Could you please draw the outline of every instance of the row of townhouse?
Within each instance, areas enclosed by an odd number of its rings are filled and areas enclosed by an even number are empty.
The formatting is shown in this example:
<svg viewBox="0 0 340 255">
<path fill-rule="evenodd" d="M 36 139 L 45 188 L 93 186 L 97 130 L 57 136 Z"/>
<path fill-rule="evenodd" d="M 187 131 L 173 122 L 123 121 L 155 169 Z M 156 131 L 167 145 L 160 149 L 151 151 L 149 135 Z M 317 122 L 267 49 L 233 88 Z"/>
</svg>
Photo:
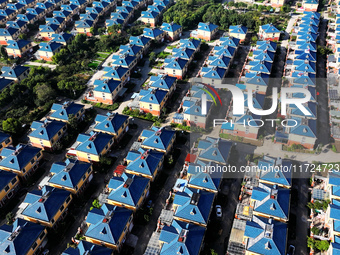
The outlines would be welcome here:
<svg viewBox="0 0 340 255">
<path fill-rule="evenodd" d="M 90 243 L 97 247 L 102 246 L 103 252 L 110 252 L 103 247 L 114 250 L 120 251 L 122 246 L 126 239 L 126 237 L 133 227 L 133 218 L 134 214 L 142 204 L 149 193 L 150 185 L 162 168 L 165 155 L 171 151 L 175 140 L 175 131 L 164 129 L 152 128 L 143 130 L 138 139 L 133 145 L 124 160 L 123 165 L 118 165 L 114 172 L 112 177 L 100 196 L 101 207 L 90 210 L 81 229 L 81 233 L 84 235 L 85 243 Z M 82 249 L 83 244 L 74 248 L 70 248 L 63 253 L 72 255 L 71 251 Z"/>
<path fill-rule="evenodd" d="M 122 5 L 121 6 L 117 6 L 115 11 L 111 13 L 110 19 L 106 19 L 106 20 L 105 24 L 107 29 L 112 26 L 115 25 L 121 25 L 121 30 L 127 25 L 134 16 L 134 12 L 139 9 L 146 6 L 146 0 L 133 0 L 129 1 L 122 1 Z"/>
<path fill-rule="evenodd" d="M 330 117 L 331 135 L 335 141 L 340 141 L 340 105 L 340 99 L 339 95 L 340 91 L 339 81 L 340 61 L 340 26 L 339 27 L 340 19 L 340 15 L 337 13 L 335 20 L 331 20 L 328 25 L 327 38 L 327 44 L 332 50 L 334 54 L 328 55 L 327 62 L 327 68 L 328 96 L 330 111 Z"/>
<path fill-rule="evenodd" d="M 152 28 L 156 27 L 156 26 L 161 18 L 163 13 L 171 6 L 172 2 L 173 1 L 167 0 L 155 0 L 152 5 L 148 5 L 147 10 L 142 12 L 140 20 L 145 24 L 149 24 Z"/>
<path fill-rule="evenodd" d="M 292 127 L 278 127 L 275 134 L 275 142 L 289 145 L 298 144 L 308 149 L 313 149 L 317 138 L 317 116 L 316 79 L 316 61 L 317 51 L 316 40 L 318 35 L 317 33 L 319 24 L 320 14 L 315 12 L 304 12 L 303 17 L 298 21 L 294 28 L 292 36 L 296 37 L 296 41 L 290 41 L 289 46 L 286 63 L 284 70 L 284 78 L 283 85 L 293 88 L 303 88 L 308 89 L 311 93 L 312 97 L 311 101 L 303 104 L 310 114 L 309 116 L 305 116 L 295 105 L 288 105 L 286 117 L 290 123 L 296 123 L 296 126 L 292 125 Z M 290 98 L 301 98 L 305 96 L 301 93 L 292 93 L 287 96 Z"/>
<path fill-rule="evenodd" d="M 48 61 L 53 61 L 52 57 L 58 53 L 59 53 L 61 49 L 65 48 L 74 38 L 75 37 L 71 34 L 61 32 L 63 33 L 49 35 L 51 38 L 51 40 L 47 42 L 43 42 L 39 44 L 39 49 L 35 54 L 37 58 L 38 59 Z"/>
<path fill-rule="evenodd" d="M 10 21 L 6 22 L 6 28 L 0 28 L 0 45 L 8 45 L 8 41 L 16 41 L 19 35 L 28 31 L 28 24 L 34 24 L 36 21 L 44 19 L 45 16 L 59 6 L 64 4 L 65 0 L 48 0 L 45 2 L 40 2 L 36 3 L 35 7 L 31 8 L 27 8 L 25 14 L 18 14 L 16 21 Z"/>
<path fill-rule="evenodd" d="M 1 68 L 0 83 L 0 92 L 4 89 L 14 84 L 15 83 L 17 83 L 24 79 L 28 76 L 30 68 L 28 67 L 23 66 L 19 65 L 13 65 L 12 67 L 4 66 Z"/>
<path fill-rule="evenodd" d="M 14 228 L 0 227 L 3 234 L 0 238 L 0 249 L 7 253 L 20 254 L 36 254 L 45 246 L 47 241 L 45 237 L 49 228 L 57 228 L 59 223 L 66 217 L 72 199 L 82 193 L 93 177 L 93 169 L 91 163 L 100 161 L 94 156 L 83 158 L 83 152 L 96 154 L 95 150 L 103 149 L 97 156 L 103 156 L 113 144 L 115 139 L 120 139 L 127 130 L 129 117 L 117 114 L 109 114 L 106 116 L 98 114 L 94 122 L 89 129 L 98 131 L 98 136 L 93 136 L 87 141 L 83 138 L 86 134 L 80 134 L 77 140 L 84 144 L 74 150 L 80 151 L 76 155 L 78 159 L 67 159 L 63 162 L 56 162 L 52 164 L 49 174 L 39 183 L 38 189 L 29 192 L 19 207 L 17 218 L 14 222 Z M 11 146 L 11 137 L 1 133 L 0 189 L 1 200 L 0 205 L 4 204 L 6 200 L 10 199 L 18 188 L 20 181 L 25 180 L 37 167 L 43 156 L 42 149 L 49 149 L 41 144 L 36 147 L 20 144 L 16 147 Z M 38 122 L 32 124 L 32 131 L 29 136 L 32 145 L 36 142 L 36 135 L 51 137 L 59 139 L 65 134 L 66 130 L 64 129 L 71 118 L 76 118 L 81 121 L 84 115 L 84 106 L 69 101 L 62 104 L 53 104 L 52 108 L 44 123 Z M 122 208 L 120 209 L 108 204 L 103 206 L 103 210 L 107 209 L 104 214 L 106 219 L 117 219 L 112 228 L 115 232 L 112 237 L 109 232 L 105 233 L 112 238 L 116 238 L 116 234 L 120 229 L 119 224 L 124 224 L 132 221 L 132 214 L 129 210 Z M 104 254 L 112 254 L 112 250 L 83 241 L 83 243 L 77 246 L 77 249 L 100 251 Z M 92 211 L 93 218 L 89 215 L 86 219 L 95 225 L 93 221 L 98 220 L 95 210 Z M 91 232 L 89 228 L 87 240 L 91 238 Z M 131 216 L 130 220 L 124 221 L 126 215 Z M 41 136 L 40 143 L 45 142 Z M 110 211 L 110 216 L 106 213 Z M 115 211 L 115 217 L 112 216 Z M 46 141 L 49 142 L 49 137 Z"/>
<path fill-rule="evenodd" d="M 75 29 L 77 33 L 82 33 L 92 37 L 91 28 L 95 28 L 100 17 L 105 15 L 111 8 L 115 7 L 117 3 L 116 0 L 102 0 L 100 1 L 96 1 L 92 2 L 92 7 L 87 7 L 85 8 L 85 12 L 84 14 L 80 14 L 80 20 L 76 21 L 75 24 Z"/>
<path fill-rule="evenodd" d="M 137 36 L 131 36 L 129 39 L 129 43 L 125 45 L 121 45 L 117 54 L 114 54 L 112 58 L 111 66 L 105 67 L 103 68 L 104 74 L 102 79 L 95 80 L 92 88 L 87 91 L 84 96 L 85 100 L 107 104 L 113 104 L 118 97 L 123 95 L 127 89 L 123 87 L 130 81 L 130 75 L 134 70 L 137 64 L 143 57 L 148 51 L 153 39 L 149 37 L 142 35 Z"/>
<path fill-rule="evenodd" d="M 325 173 L 313 173 L 312 180 L 311 187 L 312 185 L 311 204 L 322 203 L 328 203 L 329 206 L 314 210 L 312 208 L 310 215 L 311 221 L 310 228 L 313 229 L 317 228 L 319 232 L 311 231 L 311 237 L 317 240 L 325 240 L 330 241 L 330 245 L 328 250 L 326 252 L 327 255 L 337 255 L 340 251 L 340 230 L 339 226 L 340 220 L 340 196 L 339 192 L 340 182 L 340 175 L 337 169 L 330 169 Z M 311 254 L 315 254 L 313 250 L 311 250 Z"/>
<path fill-rule="evenodd" d="M 20 1 L 10 3 L 6 1 L 6 2 L 1 4 L 4 6 L 1 6 L 0 13 L 0 24 L 5 24 L 9 21 L 14 19 L 27 9 L 32 7 L 39 1 L 35 0 L 18 0 Z"/>
<path fill-rule="evenodd" d="M 189 126 L 197 126 L 205 129 L 215 98 L 210 97 L 215 93 L 211 93 L 215 90 L 212 86 L 217 84 L 221 84 L 226 75 L 236 53 L 241 40 L 234 37 L 220 37 L 220 44 L 214 47 L 205 61 L 199 73 L 201 77 L 202 83 L 194 84 L 183 99 L 176 113 L 173 117 L 172 122 L 180 124 L 184 123 Z M 206 98 L 205 103 L 202 107 L 203 98 L 204 97 Z M 232 27 L 229 31 L 233 31 Z M 205 92 L 206 89 L 210 93 Z M 203 107 L 205 111 L 201 108 Z"/>
<path fill-rule="evenodd" d="M 160 233 L 158 239 L 151 242 L 158 241 L 159 246 L 152 245 L 146 249 L 145 254 L 160 254 L 179 253 L 184 250 L 186 254 L 198 255 L 202 249 L 205 233 L 213 207 L 214 202 L 216 195 L 220 190 L 220 186 L 222 179 L 222 172 L 216 171 L 210 171 L 210 167 L 215 169 L 227 166 L 232 145 L 232 143 L 228 141 L 211 137 L 207 137 L 198 142 L 197 149 L 193 149 L 191 153 L 187 155 L 185 162 L 178 178 L 167 199 L 165 209 L 161 212 L 167 214 L 167 219 L 162 219 L 162 214 L 158 222 L 156 232 Z"/>
<path fill-rule="evenodd" d="M 287 251 L 286 247 L 287 241 L 288 228 L 290 205 L 290 190 L 292 183 L 292 173 L 291 169 L 292 165 L 292 161 L 279 158 L 273 158 L 265 155 L 257 164 L 251 163 L 252 171 L 245 174 L 237 207 L 228 245 L 227 254 L 247 254 L 245 255 L 257 254 L 261 255 L 270 254 L 285 255 Z"/>
<path fill-rule="evenodd" d="M 231 101 L 227 113 L 227 117 L 228 122 L 223 123 L 221 127 L 221 133 L 244 137 L 250 139 L 257 139 L 261 125 L 261 117 L 249 111 L 248 98 L 250 96 L 252 97 L 253 107 L 259 110 L 263 109 L 265 101 L 265 97 L 269 83 L 269 78 L 271 74 L 277 48 L 277 43 L 272 41 L 273 37 L 265 37 L 263 41 L 257 41 L 256 45 L 252 47 L 243 66 L 240 76 L 239 83 L 235 85 L 242 90 L 244 95 L 244 101 L 245 113 L 238 115 L 232 114 L 232 103 Z M 247 92 L 253 92 L 250 94 Z"/>
</svg>

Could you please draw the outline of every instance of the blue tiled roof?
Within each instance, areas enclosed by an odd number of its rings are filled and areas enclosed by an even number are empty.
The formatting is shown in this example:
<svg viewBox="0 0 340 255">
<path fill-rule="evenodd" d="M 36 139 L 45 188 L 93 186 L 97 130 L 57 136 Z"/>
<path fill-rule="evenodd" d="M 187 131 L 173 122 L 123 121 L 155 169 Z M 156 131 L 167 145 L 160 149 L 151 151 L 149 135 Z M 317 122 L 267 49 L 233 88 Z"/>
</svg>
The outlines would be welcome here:
<svg viewBox="0 0 340 255">
<path fill-rule="evenodd" d="M 224 46 L 216 46 L 214 47 L 215 55 L 215 56 L 219 56 L 223 55 L 231 58 L 234 55 L 236 48 L 235 48 L 231 46 L 228 45 Z"/>
<path fill-rule="evenodd" d="M 265 99 L 265 95 L 257 93 L 256 93 L 252 95 L 252 103 L 254 108 L 257 109 L 263 109 Z M 247 109 L 248 107 L 248 93 L 244 93 L 244 99 L 245 97 L 244 104 Z"/>
<path fill-rule="evenodd" d="M 58 34 L 54 34 L 50 37 L 52 37 L 52 41 L 60 43 L 65 43 L 69 41 L 69 39 L 73 37 L 73 35 L 68 33 L 62 33 Z"/>
<path fill-rule="evenodd" d="M 317 34 L 309 32 L 307 32 L 305 33 L 301 35 L 301 34 L 297 37 L 297 41 L 301 40 L 304 41 L 309 41 L 316 42 L 316 40 L 318 36 Z"/>
<path fill-rule="evenodd" d="M 189 60 L 193 55 L 195 51 L 192 49 L 190 49 L 185 47 L 183 48 L 177 48 L 173 49 L 172 53 L 173 57 L 177 58 L 181 58 Z"/>
<path fill-rule="evenodd" d="M 269 80 L 269 75 L 264 73 L 258 73 L 252 72 L 254 73 L 246 73 L 245 78 L 246 76 L 246 80 L 247 78 L 246 84 L 251 84 L 263 86 L 268 86 Z"/>
<path fill-rule="evenodd" d="M 159 89 L 155 89 L 153 90 L 148 90 L 149 92 L 140 98 L 140 102 L 144 102 L 147 103 L 160 105 L 161 103 L 164 99 L 168 92 L 164 90 Z"/>
<path fill-rule="evenodd" d="M 210 61 L 209 66 L 214 66 L 222 68 L 228 68 L 229 64 L 231 60 L 231 58 L 224 55 L 220 55 L 222 56 L 209 56 L 208 60 Z"/>
<path fill-rule="evenodd" d="M 135 175 L 123 173 L 120 177 L 114 177 L 109 181 L 108 187 L 111 191 L 107 199 L 120 203 L 126 204 L 131 206 L 136 207 L 146 188 L 149 183 L 149 179 Z"/>
<path fill-rule="evenodd" d="M 46 18 L 46 24 L 51 27 L 54 31 L 59 28 L 59 27 L 65 20 L 65 18 L 63 17 L 54 17 L 50 18 Z M 40 31 L 43 32 L 50 32 L 48 31 Z M 57 25 L 58 27 L 54 26 Z M 46 25 L 45 27 L 47 27 Z"/>
<path fill-rule="evenodd" d="M 280 33 L 280 32 L 274 25 L 270 24 L 266 24 L 266 25 L 261 26 L 262 30 L 266 33 Z"/>
<path fill-rule="evenodd" d="M 266 255 L 284 255 L 286 250 L 287 226 L 285 223 L 283 223 L 267 219 L 261 217 L 253 216 L 252 221 L 247 221 L 244 236 L 247 236 L 249 239 L 246 249 L 247 250 L 254 253 Z M 270 232 L 267 231 L 270 230 Z"/>
<path fill-rule="evenodd" d="M 233 37 L 222 37 L 220 38 L 221 46 L 228 46 L 236 48 L 238 47 L 240 41 L 241 40 Z"/>
<path fill-rule="evenodd" d="M 27 145 L 20 144 L 15 147 L 10 146 L 6 147 L 1 151 L 0 156 L 3 158 L 0 162 L 0 166 L 8 168 L 17 170 L 20 171 L 42 150 L 39 148 Z"/>
<path fill-rule="evenodd" d="M 169 227 L 165 225 L 162 229 L 159 239 L 160 241 L 165 242 L 160 252 L 160 255 L 171 255 L 175 254 L 190 255 L 198 255 L 200 250 L 201 245 L 204 237 L 205 232 L 205 228 L 191 224 L 175 220 L 174 219 Z M 180 236 L 181 238 L 182 231 L 187 232 L 183 241 L 179 241 Z"/>
<path fill-rule="evenodd" d="M 6 139 L 10 138 L 10 135 L 6 134 L 7 133 L 0 132 L 0 143 L 4 142 Z"/>
<path fill-rule="evenodd" d="M 7 28 L 11 28 L 10 27 L 17 29 L 20 29 L 27 24 L 27 21 L 19 20 L 15 21 L 7 21 L 6 26 L 7 24 Z"/>
<path fill-rule="evenodd" d="M 77 245 L 77 247 L 76 248 L 70 247 L 65 250 L 62 254 L 63 255 L 82 255 L 86 254 L 95 255 L 112 255 L 112 250 L 108 248 L 87 242 L 83 240 Z M 85 252 L 90 252 L 88 253 Z"/>
<path fill-rule="evenodd" d="M 198 30 L 202 30 L 204 31 L 211 32 L 215 30 L 217 27 L 218 29 L 218 26 L 214 24 L 210 23 L 206 23 L 200 22 L 198 25 Z"/>
<path fill-rule="evenodd" d="M 71 159 L 68 159 L 64 162 L 57 162 L 52 164 L 50 171 L 53 175 L 48 182 L 73 189 L 77 186 L 82 178 L 86 173 L 89 168 L 90 170 L 91 164 Z"/>
<path fill-rule="evenodd" d="M 265 61 L 250 61 L 249 64 L 250 68 L 250 72 L 258 72 L 270 74 L 271 73 L 272 63 Z"/>
<path fill-rule="evenodd" d="M 157 88 L 165 90 L 170 90 L 173 85 L 174 87 L 175 81 L 176 83 L 176 78 L 168 75 L 159 75 L 157 76 L 151 76 L 150 79 L 151 85 L 149 85 L 153 88 Z"/>
<path fill-rule="evenodd" d="M 163 159 L 164 153 L 153 150 L 149 150 L 144 153 L 139 155 L 134 161 L 130 162 L 126 168 L 126 170 L 130 170 L 131 171 L 136 172 L 150 176 L 153 176 L 157 168 L 160 164 Z"/>
<path fill-rule="evenodd" d="M 60 121 L 52 120 L 50 121 L 45 121 L 45 123 L 42 121 L 34 121 L 31 126 L 32 132 L 28 135 L 30 136 L 44 140 L 51 140 L 59 131 L 65 127 L 66 127 L 66 123 Z"/>
<path fill-rule="evenodd" d="M 276 188 L 272 186 L 266 185 L 260 183 L 258 187 L 254 187 L 252 194 L 251 199 L 256 201 L 254 208 L 254 211 L 264 214 L 288 220 L 289 206 L 290 195 L 290 191 L 287 189 Z M 275 192 L 277 192 L 276 198 L 271 196 Z"/>
<path fill-rule="evenodd" d="M 100 133 L 92 134 L 79 134 L 78 139 L 77 137 L 77 142 L 81 142 L 80 143 L 76 148 L 77 151 L 81 151 L 89 154 L 100 155 L 100 154 L 108 144 L 109 148 L 112 143 L 113 136 L 111 135 L 99 132 Z"/>
<path fill-rule="evenodd" d="M 291 121 L 290 123 L 288 119 L 287 125 L 291 125 L 292 126 L 296 124 L 294 123 L 297 123 L 296 127 L 292 127 L 290 130 L 290 133 L 303 136 L 309 137 L 316 138 L 317 131 L 317 127 L 316 120 L 310 119 L 306 119 L 304 124 L 302 118 L 296 117 L 292 116 L 294 117 L 289 118 L 295 120 L 296 122 Z"/>
<path fill-rule="evenodd" d="M 316 84 L 315 74 L 303 72 L 294 72 L 293 71 L 292 76 L 294 79 L 294 84 L 300 84 L 304 85 L 315 86 Z"/>
<path fill-rule="evenodd" d="M 155 4 L 151 5 L 148 5 L 148 6 L 147 10 L 149 11 L 153 11 L 159 13 L 161 13 L 164 8 L 163 6 Z"/>
<path fill-rule="evenodd" d="M 183 192 L 176 192 L 174 199 L 173 204 L 178 206 L 175 212 L 175 216 L 192 222 L 196 222 L 202 224 L 207 224 L 215 194 L 211 192 L 208 192 L 197 189 L 194 189 L 186 187 Z"/>
<path fill-rule="evenodd" d="M 199 141 L 198 145 L 198 149 L 201 150 L 199 154 L 199 159 L 209 161 L 215 161 L 226 165 L 232 145 L 232 142 L 226 141 L 227 140 L 218 139 L 210 137 L 206 137 L 206 139 L 202 140 Z"/>
<path fill-rule="evenodd" d="M 204 172 L 205 168 L 203 167 L 211 167 L 212 164 L 202 165 L 201 165 L 197 163 L 190 163 L 188 167 L 188 174 L 189 174 L 193 175 L 189 178 L 188 184 L 196 186 L 202 189 L 208 189 L 213 190 L 217 192 L 220 184 L 221 183 L 221 179 L 222 175 L 218 176 L 218 173 L 214 173 Z M 201 169 L 198 172 L 197 169 Z"/>
<path fill-rule="evenodd" d="M 163 23 L 161 27 L 161 29 L 167 32 L 174 32 L 182 28 L 181 27 L 181 26 L 175 23 Z"/>
<path fill-rule="evenodd" d="M 22 74 L 28 70 L 29 70 L 29 67 L 19 65 L 14 67 L 3 66 L 1 70 L 2 74 L 1 75 L 2 77 L 11 78 L 17 78 L 21 76 Z"/>
<path fill-rule="evenodd" d="M 189 38 L 191 39 L 180 39 L 180 47 L 185 48 L 194 49 L 192 50 L 197 50 L 199 47 L 201 43 L 201 41 L 197 39 Z"/>
<path fill-rule="evenodd" d="M 330 214 L 329 216 L 331 219 L 340 220 L 340 206 L 332 204 L 329 204 L 330 210 Z"/>
<path fill-rule="evenodd" d="M 120 65 L 124 67 L 129 67 L 132 62 L 136 60 L 136 57 L 134 56 L 129 55 L 125 54 L 121 55 L 121 54 L 119 55 L 115 55 L 112 57 L 113 63 L 112 61 L 111 66 L 118 66 Z"/>
<path fill-rule="evenodd" d="M 106 80 L 95 80 L 94 83 L 95 86 L 94 91 L 97 91 L 105 93 L 112 93 L 121 83 L 121 81 L 113 80 L 114 79 L 110 79 Z"/>
<path fill-rule="evenodd" d="M 161 34 L 165 33 L 164 32 L 163 30 L 156 28 L 146 28 L 148 27 L 144 28 L 143 33 L 144 36 L 149 37 L 154 39 Z"/>
<path fill-rule="evenodd" d="M 152 11 L 142 11 L 141 16 L 141 18 L 150 18 L 148 19 L 152 18 L 156 18 L 159 14 L 158 12 Z"/>
<path fill-rule="evenodd" d="M 85 236 L 104 242 L 112 244 L 117 245 L 118 242 L 122 234 L 124 229 L 128 222 L 133 212 L 127 209 L 107 204 L 105 204 L 99 209 L 95 208 L 90 211 L 87 216 L 86 222 L 90 224 L 88 229 L 85 234 Z"/>
<path fill-rule="evenodd" d="M 62 119 L 68 121 L 70 116 L 71 115 L 75 115 L 83 109 L 84 109 L 84 105 L 78 104 L 73 102 L 69 103 L 65 102 L 67 103 L 62 104 L 56 103 L 53 104 L 51 110 L 55 111 L 53 112 L 52 112 L 50 116 L 55 118 Z"/>
<path fill-rule="evenodd" d="M 310 51 L 315 52 L 317 51 L 316 44 L 315 42 L 297 41 L 297 49 L 300 50 Z"/>
<path fill-rule="evenodd" d="M 4 78 L 5 77 L 0 77 L 0 92 L 5 88 L 12 83 L 13 83 L 13 80 Z"/>
<path fill-rule="evenodd" d="M 314 33 L 318 33 L 318 28 L 317 26 L 309 25 L 305 25 L 301 24 L 299 27 L 299 31 L 298 35 L 302 33 L 310 32 Z"/>
<path fill-rule="evenodd" d="M 247 32 L 248 28 L 244 26 L 240 25 L 235 25 L 237 26 L 229 26 L 229 33 L 233 33 L 240 34 L 244 35 L 248 33 Z"/>
<path fill-rule="evenodd" d="M 0 193 L 17 175 L 17 174 L 10 172 L 2 170 L 0 170 Z"/>
<path fill-rule="evenodd" d="M 29 203 L 22 213 L 23 215 L 48 222 L 52 220 L 71 193 L 68 191 L 51 187 L 49 186 L 45 186 L 40 190 L 35 190 L 31 191 L 27 194 L 23 203 Z"/>
<path fill-rule="evenodd" d="M 120 52 L 121 54 L 125 54 L 126 52 L 126 54 L 134 56 L 141 51 L 142 51 L 143 47 L 131 44 L 126 44 L 128 45 L 121 45 L 120 48 Z"/>
<path fill-rule="evenodd" d="M 207 117 L 208 112 L 209 114 L 209 109 L 211 108 L 213 103 L 210 101 L 206 101 L 206 104 L 207 114 L 203 114 L 202 111 L 201 107 L 201 103 L 195 99 L 193 99 L 188 102 L 190 102 L 190 106 L 184 111 L 184 114 L 193 115 L 191 116 L 196 116 Z"/>
<path fill-rule="evenodd" d="M 130 36 L 129 41 L 130 44 L 139 46 L 143 47 L 147 46 L 146 45 L 151 39 L 142 35 L 138 36 Z"/>
<path fill-rule="evenodd" d="M 95 129 L 100 131 L 114 133 L 118 134 L 119 129 L 124 126 L 124 123 L 128 120 L 129 116 L 124 115 L 116 113 L 117 114 L 101 115 L 99 114 L 97 115 L 95 120 L 96 124 L 94 128 Z"/>
<path fill-rule="evenodd" d="M 203 67 L 202 69 L 202 73 L 203 73 L 202 77 L 206 78 L 217 79 L 223 79 L 225 76 L 227 72 L 228 71 L 224 68 L 222 68 L 215 66 L 211 67 Z"/>
<path fill-rule="evenodd" d="M 143 130 L 141 136 L 146 137 L 144 141 L 142 143 L 142 147 L 143 145 L 145 146 L 157 149 L 166 150 L 170 144 L 175 135 L 175 131 L 166 129 L 160 129 L 159 131 L 149 130 Z"/>
<path fill-rule="evenodd" d="M 257 42 L 256 46 L 257 50 L 261 50 L 263 51 L 268 50 L 266 51 L 276 52 L 277 47 L 277 43 L 270 41 L 257 41 Z"/>
<path fill-rule="evenodd" d="M 282 160 L 282 164 L 281 166 L 277 166 L 275 165 L 275 161 L 273 162 L 264 159 L 260 159 L 258 163 L 258 168 L 262 170 L 260 174 L 260 180 L 268 181 L 274 183 L 289 186 L 291 186 L 292 182 L 292 162 L 289 160 Z"/>
<path fill-rule="evenodd" d="M 328 175 L 329 184 L 331 185 L 340 186 L 340 173 L 338 172 L 336 172 L 332 171 L 334 172 L 329 172 Z"/>
<path fill-rule="evenodd" d="M 316 118 L 317 116 L 317 104 L 314 102 L 309 102 L 302 105 L 304 105 L 304 106 L 310 114 L 309 118 Z M 305 116 L 303 112 L 294 104 L 292 104 L 288 106 L 291 110 L 291 115 L 296 115 L 302 117 L 304 117 Z"/>
<path fill-rule="evenodd" d="M 317 58 L 316 52 L 310 51 L 308 52 L 296 50 L 295 53 L 296 56 L 295 59 L 305 61 L 305 60 L 309 61 L 316 62 Z"/>
<path fill-rule="evenodd" d="M 88 28 L 92 27 L 93 21 L 91 20 L 85 19 L 87 20 L 80 20 L 75 22 L 75 26 L 78 28 Z"/>
<path fill-rule="evenodd" d="M 39 51 L 54 52 L 58 50 L 59 48 L 63 47 L 63 44 L 55 42 L 49 42 L 47 43 L 40 43 L 39 46 L 40 46 Z"/>
<path fill-rule="evenodd" d="M 120 80 L 123 76 L 129 72 L 129 68 L 128 68 L 121 66 L 114 66 L 109 72 L 104 75 L 105 78 L 109 78 L 118 79 Z"/>
<path fill-rule="evenodd" d="M 209 92 L 210 90 L 209 88 L 205 88 L 206 87 L 202 84 L 196 84 L 192 86 L 190 90 L 190 96 L 193 98 L 200 99 L 202 98 L 202 94 L 206 94 L 207 100 L 212 101 L 213 101 L 213 100 L 209 94 L 208 94 L 203 90 L 202 90 L 203 88 L 207 89 Z"/>
<path fill-rule="evenodd" d="M 26 221 L 22 219 L 16 219 L 12 225 L 5 224 L 0 227 L 0 247 L 1 253 L 9 255 L 16 255 L 29 254 L 32 246 L 45 229 L 45 227 L 41 225 Z M 20 230 L 17 236 L 11 240 L 9 237 L 15 232 L 19 227 Z"/>
<path fill-rule="evenodd" d="M 188 60 L 181 58 L 166 58 L 164 64 L 165 64 L 165 68 L 175 69 L 178 70 L 182 70 L 187 65 L 188 61 Z"/>
<path fill-rule="evenodd" d="M 17 50 L 21 49 L 32 42 L 29 41 L 20 39 L 21 40 L 15 41 L 11 40 L 7 41 L 7 45 L 8 44 L 6 48 L 11 49 L 19 49 Z"/>
<path fill-rule="evenodd" d="M 275 54 L 273 52 L 267 51 L 257 50 L 253 52 L 254 60 L 260 61 L 264 61 L 273 62 L 274 60 Z"/>
</svg>

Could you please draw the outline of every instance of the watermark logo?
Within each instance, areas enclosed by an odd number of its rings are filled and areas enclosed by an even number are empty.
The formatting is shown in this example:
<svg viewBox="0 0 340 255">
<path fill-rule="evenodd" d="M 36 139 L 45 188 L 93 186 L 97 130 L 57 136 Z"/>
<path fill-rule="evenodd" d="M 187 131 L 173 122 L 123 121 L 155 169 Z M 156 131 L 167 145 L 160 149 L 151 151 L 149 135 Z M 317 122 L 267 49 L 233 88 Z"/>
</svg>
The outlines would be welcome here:
<svg viewBox="0 0 340 255">
<path fill-rule="evenodd" d="M 201 99 L 201 113 L 204 115 L 208 114 L 207 113 L 207 94 L 211 97 L 214 102 L 214 103 L 217 107 L 217 103 L 215 98 L 212 93 L 208 90 L 209 89 L 214 93 L 219 101 L 222 107 L 222 101 L 219 95 L 215 89 L 211 86 L 207 84 L 201 84 L 204 85 L 204 88 L 201 88 L 200 89 L 207 93 L 206 94 L 204 93 L 202 94 Z M 209 88 L 207 89 L 205 87 Z"/>
<path fill-rule="evenodd" d="M 281 110 L 281 115 L 286 116 L 287 114 L 287 105 L 294 105 L 306 116 L 310 116 L 312 115 L 308 110 L 303 104 L 309 102 L 311 99 L 311 94 L 308 89 L 302 88 L 289 88 L 283 87 L 280 94 Z M 266 110 L 260 109 L 255 109 L 253 102 L 253 91 L 248 90 L 247 99 L 247 103 L 249 111 L 254 114 L 260 116 L 264 116 L 269 115 L 275 112 L 278 106 L 278 97 L 279 93 L 277 88 L 273 88 L 272 93 L 272 104 L 271 108 Z M 232 93 L 233 103 L 233 115 L 241 115 L 245 114 L 245 109 L 244 102 L 245 100 L 243 91 L 235 85 L 228 85 L 222 84 L 221 88 L 228 89 Z M 206 105 L 207 107 L 207 101 L 206 94 L 202 94 L 201 102 L 202 110 L 202 115 L 207 113 Z M 219 100 L 222 106 L 221 99 L 215 89 L 208 85 L 204 85 L 212 90 Z M 289 98 L 292 94 L 301 93 L 305 96 L 301 98 Z M 215 105 L 217 105 L 216 101 L 210 92 L 206 89 L 202 89 L 214 99 Z"/>
</svg>

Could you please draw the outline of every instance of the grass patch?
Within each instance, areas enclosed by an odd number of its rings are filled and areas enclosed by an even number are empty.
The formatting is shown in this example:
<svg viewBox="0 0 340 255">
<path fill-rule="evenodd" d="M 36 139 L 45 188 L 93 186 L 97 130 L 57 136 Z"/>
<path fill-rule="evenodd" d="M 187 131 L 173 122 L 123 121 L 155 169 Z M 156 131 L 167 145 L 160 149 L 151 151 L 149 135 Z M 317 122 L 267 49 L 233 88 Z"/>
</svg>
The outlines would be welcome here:
<svg viewBox="0 0 340 255">
<path fill-rule="evenodd" d="M 115 104 L 109 105 L 101 103 L 96 103 L 85 100 L 82 100 L 82 103 L 90 104 L 95 107 L 98 108 L 106 110 L 113 111 L 119 108 L 120 104 L 117 102 L 113 103 Z"/>
<path fill-rule="evenodd" d="M 93 68 L 97 68 L 98 67 L 100 63 L 98 62 L 92 62 L 88 64 L 88 67 Z"/>
</svg>

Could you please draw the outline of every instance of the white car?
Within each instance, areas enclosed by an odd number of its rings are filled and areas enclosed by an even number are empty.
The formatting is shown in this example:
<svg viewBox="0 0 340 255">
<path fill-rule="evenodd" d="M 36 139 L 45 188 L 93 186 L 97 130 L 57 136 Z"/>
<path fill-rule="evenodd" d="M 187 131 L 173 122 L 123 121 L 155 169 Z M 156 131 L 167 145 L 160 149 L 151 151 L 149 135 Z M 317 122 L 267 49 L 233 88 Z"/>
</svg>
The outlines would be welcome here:
<svg viewBox="0 0 340 255">
<path fill-rule="evenodd" d="M 217 217 L 222 217 L 222 209 L 220 205 L 216 205 L 215 207 L 216 209 L 216 213 Z"/>
</svg>

